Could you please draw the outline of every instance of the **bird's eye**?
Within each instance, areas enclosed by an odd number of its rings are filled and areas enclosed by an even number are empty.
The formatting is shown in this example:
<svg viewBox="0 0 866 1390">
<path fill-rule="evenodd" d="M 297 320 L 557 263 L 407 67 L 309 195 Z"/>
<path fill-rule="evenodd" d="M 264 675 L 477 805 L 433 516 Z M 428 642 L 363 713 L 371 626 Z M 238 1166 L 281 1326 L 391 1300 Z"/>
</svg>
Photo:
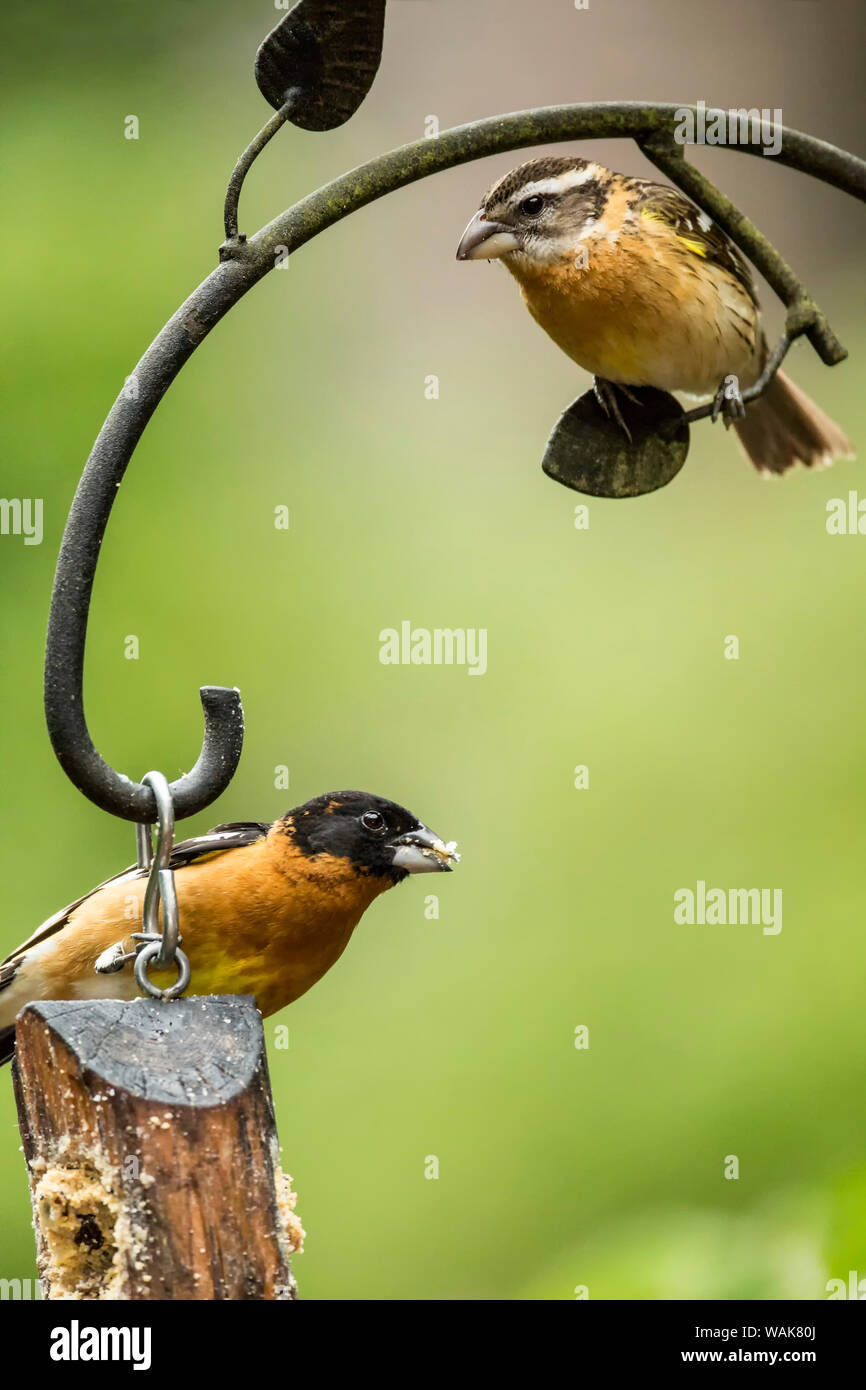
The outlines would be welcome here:
<svg viewBox="0 0 866 1390">
<path fill-rule="evenodd" d="M 361 824 L 367 830 L 373 833 L 379 833 L 385 829 L 385 821 L 383 816 L 377 811 L 367 811 L 361 817 Z"/>
<path fill-rule="evenodd" d="M 529 216 L 536 216 L 541 212 L 545 204 L 544 196 L 540 195 L 531 195 L 523 200 L 520 205 L 521 212 Z"/>
</svg>

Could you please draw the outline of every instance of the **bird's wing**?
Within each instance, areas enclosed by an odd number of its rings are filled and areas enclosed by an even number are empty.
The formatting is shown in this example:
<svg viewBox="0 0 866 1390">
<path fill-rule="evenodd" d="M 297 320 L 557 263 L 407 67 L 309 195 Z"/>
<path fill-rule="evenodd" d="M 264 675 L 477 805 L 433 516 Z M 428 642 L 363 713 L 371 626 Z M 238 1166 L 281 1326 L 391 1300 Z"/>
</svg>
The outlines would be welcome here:
<svg viewBox="0 0 866 1390">
<path fill-rule="evenodd" d="M 266 836 L 270 828 L 270 823 L 242 822 L 221 824 L 207 834 L 184 841 L 174 846 L 170 861 L 170 868 L 181 869 L 194 862 L 252 844 Z M 0 991 L 11 982 L 19 959 L 25 952 L 65 927 L 72 913 L 92 896 L 111 884 L 126 878 L 131 880 L 145 876 L 146 872 L 133 865 L 114 875 L 48 919 L 22 944 L 10 953 L 0 965 Z"/>
<path fill-rule="evenodd" d="M 639 207 L 640 215 L 663 223 L 670 227 L 681 244 L 693 254 L 722 266 L 743 286 L 757 307 L 758 301 L 754 282 L 746 261 L 736 246 L 720 228 L 682 193 L 668 186 L 642 181 L 642 196 Z"/>
<path fill-rule="evenodd" d="M 250 822 L 237 822 L 219 825 L 204 835 L 182 842 L 174 847 L 170 861 L 170 868 L 178 869 L 207 857 L 252 844 L 265 837 L 271 827 L 270 823 Z"/>
</svg>

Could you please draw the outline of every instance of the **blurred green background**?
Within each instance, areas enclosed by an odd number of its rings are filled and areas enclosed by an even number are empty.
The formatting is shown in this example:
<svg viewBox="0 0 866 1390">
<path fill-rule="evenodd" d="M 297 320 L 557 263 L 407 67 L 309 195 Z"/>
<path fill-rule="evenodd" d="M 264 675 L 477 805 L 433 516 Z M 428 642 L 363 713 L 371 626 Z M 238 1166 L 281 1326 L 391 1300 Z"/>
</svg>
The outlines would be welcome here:
<svg viewBox="0 0 866 1390">
<path fill-rule="evenodd" d="M 762 481 L 720 427 L 697 426 L 687 467 L 667 490 L 633 502 L 590 501 L 590 529 L 574 529 L 575 496 L 542 476 L 540 454 L 558 413 L 588 382 L 531 324 L 503 270 L 455 263 L 454 248 L 485 187 L 525 154 L 450 171 L 383 200 L 329 231 L 251 293 L 194 356 L 148 428 L 119 497 L 99 567 L 88 642 L 86 712 L 100 751 L 129 775 L 186 769 L 200 748 L 199 684 L 238 684 L 249 727 L 241 770 L 220 802 L 182 828 L 190 834 L 220 820 L 273 817 L 317 792 L 356 785 L 400 800 L 461 847 L 465 860 L 449 880 L 411 880 L 371 908 L 339 966 L 285 1014 L 290 1050 L 269 1050 L 281 1139 L 309 1240 L 295 1267 L 303 1298 L 572 1298 L 579 1284 L 594 1298 L 823 1298 L 830 1277 L 866 1276 L 866 1153 L 862 811 L 865 537 L 827 535 L 825 503 L 861 485 L 858 464 Z M 45 498 L 44 544 L 3 536 L 2 948 L 11 949 L 46 916 L 134 857 L 133 829 L 91 808 L 61 775 L 44 734 L 40 687 L 44 627 L 57 546 L 77 478 L 107 409 L 151 337 L 215 262 L 225 184 L 235 158 L 269 113 L 252 80 L 252 53 L 280 13 L 266 3 L 48 3 L 8 15 L 4 89 L 4 496 Z M 854 3 L 731 3 L 711 32 L 681 0 L 645 5 L 392 0 L 379 80 L 356 118 L 332 135 L 283 131 L 256 166 L 241 201 L 241 228 L 251 231 L 313 187 L 425 129 L 551 101 L 636 98 L 782 107 L 784 122 L 857 150 L 861 139 L 863 10 Z M 861 446 L 865 435 L 862 209 L 841 194 L 766 161 L 703 149 L 697 158 L 799 268 L 852 357 L 830 372 L 804 344 L 790 370 Z M 26 1185 L 8 1073 L 0 1079 L 0 1278 L 27 1277 L 34 1263 Z M 380 665 L 378 633 L 407 619 L 423 627 L 486 627 L 489 672 Z M 783 888 L 784 928 L 675 926 L 672 893 L 696 883 Z M 651 172 L 632 145 L 584 146 L 615 168 Z M 441 899 L 438 921 L 423 915 L 431 883 Z M 723 660 L 726 635 L 739 635 L 740 661 Z M 273 528 L 277 505 L 290 506 L 290 531 Z M 139 116 L 140 140 L 123 139 L 126 115 Z M 289 794 L 273 786 L 278 764 L 290 767 Z M 574 790 L 575 765 L 589 766 L 589 790 Z M 124 659 L 126 635 L 140 637 L 140 660 Z M 723 1178 L 728 1154 L 739 1156 L 740 1179 Z M 440 377 L 439 400 L 424 398 L 427 375 Z M 590 1049 L 574 1048 L 576 1026 L 589 1027 Z"/>
</svg>

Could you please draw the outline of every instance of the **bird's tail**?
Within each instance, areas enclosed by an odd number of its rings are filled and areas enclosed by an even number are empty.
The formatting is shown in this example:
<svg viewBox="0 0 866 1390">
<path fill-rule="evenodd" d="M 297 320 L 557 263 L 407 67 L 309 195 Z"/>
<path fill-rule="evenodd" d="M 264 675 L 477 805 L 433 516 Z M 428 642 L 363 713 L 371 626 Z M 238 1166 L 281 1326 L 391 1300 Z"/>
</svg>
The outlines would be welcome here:
<svg viewBox="0 0 866 1390">
<path fill-rule="evenodd" d="M 15 1024 L 8 1027 L 0 1028 L 0 1066 L 10 1061 L 14 1055 L 15 1041 Z"/>
<path fill-rule="evenodd" d="M 835 458 L 853 458 L 853 447 L 845 434 L 783 371 L 778 371 L 761 397 L 747 406 L 744 419 L 734 422 L 735 429 L 746 454 L 758 470 L 765 474 L 781 474 L 799 460 L 808 467 L 828 465 Z"/>
</svg>

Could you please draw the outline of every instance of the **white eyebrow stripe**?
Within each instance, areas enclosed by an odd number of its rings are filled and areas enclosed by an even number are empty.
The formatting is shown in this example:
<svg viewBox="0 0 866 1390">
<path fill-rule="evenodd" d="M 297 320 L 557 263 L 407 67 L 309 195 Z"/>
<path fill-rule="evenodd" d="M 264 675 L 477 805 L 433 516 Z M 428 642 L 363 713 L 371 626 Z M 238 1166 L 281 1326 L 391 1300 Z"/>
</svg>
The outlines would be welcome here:
<svg viewBox="0 0 866 1390">
<path fill-rule="evenodd" d="M 534 181 L 523 186 L 519 191 L 520 199 L 536 195 L 546 195 L 560 193 L 572 188 L 577 187 L 597 177 L 600 172 L 600 167 L 596 164 L 591 164 L 582 169 L 569 170 L 560 175 Z"/>
<path fill-rule="evenodd" d="M 546 178 L 548 179 L 537 180 L 522 186 L 518 189 L 516 195 L 521 200 L 527 196 L 555 194 L 561 191 L 561 186 L 557 178 Z"/>
</svg>

